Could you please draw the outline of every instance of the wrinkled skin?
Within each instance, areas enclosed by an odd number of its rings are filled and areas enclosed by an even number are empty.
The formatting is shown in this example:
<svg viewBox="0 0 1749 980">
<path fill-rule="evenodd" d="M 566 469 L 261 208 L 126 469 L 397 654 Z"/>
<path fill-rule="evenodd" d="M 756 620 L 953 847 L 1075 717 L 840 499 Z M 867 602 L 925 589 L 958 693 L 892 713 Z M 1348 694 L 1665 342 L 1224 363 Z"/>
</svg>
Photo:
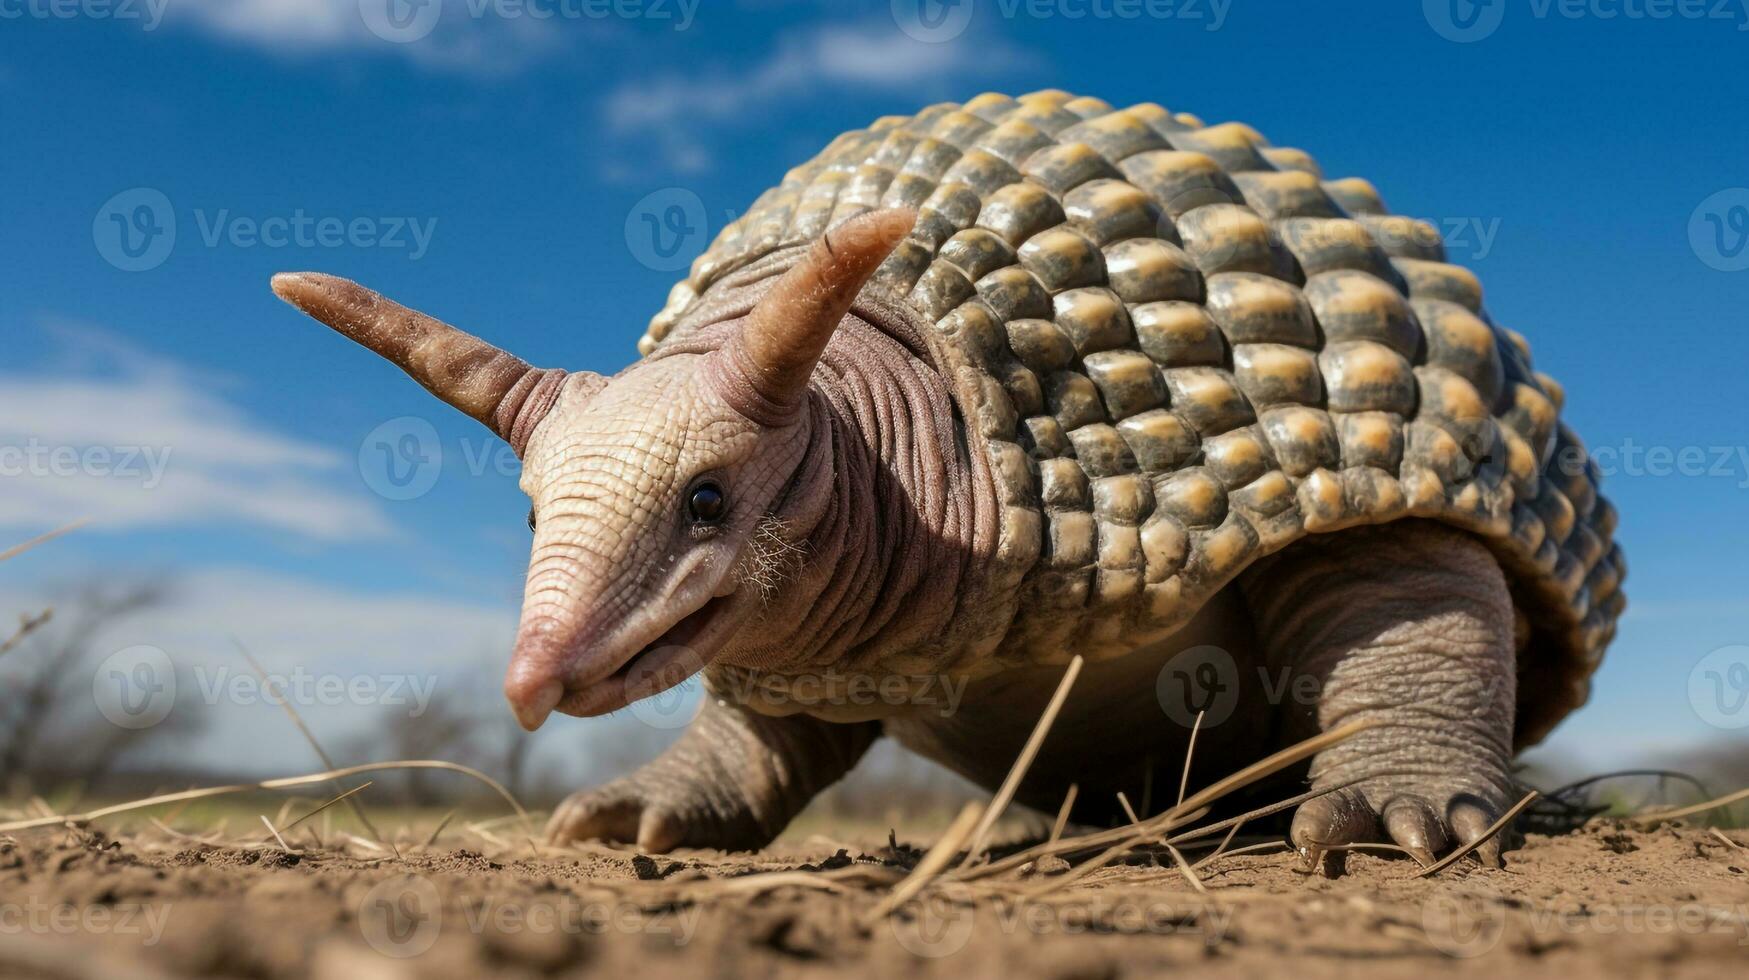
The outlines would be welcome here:
<svg viewBox="0 0 1749 980">
<path fill-rule="evenodd" d="M 950 664 L 968 644 L 995 640 L 971 591 L 1000 501 L 966 442 L 949 383 L 871 298 L 857 294 L 916 216 L 887 210 L 847 221 L 754 287 L 751 309 L 732 309 L 690 349 L 661 352 L 612 378 L 538 370 L 471 337 L 341 280 L 301 273 L 275 278 L 279 295 L 401 366 L 430 390 L 500 432 L 522 456 L 535 527 L 524 609 L 504 689 L 520 721 L 532 730 L 552 713 L 601 715 L 704 671 L 712 694 L 690 731 L 649 767 L 566 800 L 547 829 L 554 842 L 599 837 L 657 852 L 683 846 L 754 848 L 769 842 L 815 794 L 845 774 L 882 732 L 989 787 L 1000 782 L 1061 675 L 1061 668 L 1023 667 L 979 675 L 953 710 L 884 704 L 860 714 L 742 700 L 731 669 L 756 668 L 774 677 L 837 668 L 877 679 L 899 674 L 894 662 Z M 1155 682 L 1181 652 L 1210 643 L 1232 653 L 1240 707 L 1200 733 L 1193 780 L 1201 786 L 1281 746 L 1357 718 L 1381 723 L 1312 761 L 1313 786 L 1352 785 L 1301 806 L 1290 835 L 1310 867 L 1343 843 L 1392 840 L 1421 861 L 1479 836 L 1506 804 L 1513 725 L 1514 617 L 1501 569 L 1477 539 L 1440 525 L 1403 521 L 1315 537 L 1254 565 L 1170 639 L 1088 667 L 1021 788 L 1019 801 L 1053 810 L 1072 781 L 1081 787 L 1077 819 L 1105 823 L 1119 791 L 1152 811 L 1176 782 L 1190 731 L 1163 713 Z M 1306 680 L 1312 695 L 1284 700 L 1285 678 Z M 1497 839 L 1478 853 L 1497 865 Z"/>
<path fill-rule="evenodd" d="M 777 427 L 758 426 L 735 413 L 704 376 L 698 355 L 640 365 L 592 393 L 586 380 L 572 380 L 529 444 L 522 485 L 533 501 L 535 533 L 516 659 L 506 681 L 506 692 L 526 727 L 536 728 L 553 708 L 575 715 L 601 714 L 630 702 L 627 686 L 664 674 L 667 664 L 685 662 L 685 676 L 697 670 L 750 613 L 754 595 L 741 590 L 736 568 L 752 534 L 795 469 L 805 442 L 805 419 Z M 707 479 L 727 493 L 727 515 L 714 522 L 695 521 L 688 514 L 688 492 Z M 696 632 L 660 645 L 657 637 L 714 601 Z M 634 654 L 652 646 L 641 678 L 616 673 Z"/>
<path fill-rule="evenodd" d="M 1313 789 L 1359 781 L 1299 807 L 1289 835 L 1309 869 L 1333 873 L 1341 866 L 1330 848 L 1352 843 L 1395 842 L 1424 864 L 1451 847 L 1477 840 L 1508 803 L 1514 695 L 1512 611 L 1502 574 L 1485 547 L 1462 532 L 1414 520 L 1309 540 L 1253 570 L 1168 641 L 1117 660 L 1088 663 L 1016 799 L 1047 812 L 1055 810 L 1072 782 L 1079 788 L 1075 819 L 1101 827 L 1123 818 L 1114 798 L 1118 792 L 1154 813 L 1177 784 L 1190 730 L 1162 713 L 1154 681 L 1179 653 L 1212 644 L 1234 655 L 1241 694 L 1233 715 L 1200 730 L 1191 787 L 1206 785 L 1265 754 L 1349 721 L 1368 719 L 1382 724 L 1317 755 L 1310 769 Z M 881 729 L 910 748 L 988 787 L 1001 782 L 1062 674 L 1059 668 L 1022 668 L 970 685 L 958 712 L 911 711 L 871 724 L 826 726 L 804 715 L 773 720 L 712 698 L 682 740 L 649 766 L 604 787 L 577 793 L 563 804 L 548 827 L 553 840 L 603 838 L 658 851 L 680 846 L 750 849 L 766 844 L 815 792 L 847 773 Z M 1499 866 L 1501 842 L 1495 837 L 1477 851 L 1483 863 Z"/>
</svg>

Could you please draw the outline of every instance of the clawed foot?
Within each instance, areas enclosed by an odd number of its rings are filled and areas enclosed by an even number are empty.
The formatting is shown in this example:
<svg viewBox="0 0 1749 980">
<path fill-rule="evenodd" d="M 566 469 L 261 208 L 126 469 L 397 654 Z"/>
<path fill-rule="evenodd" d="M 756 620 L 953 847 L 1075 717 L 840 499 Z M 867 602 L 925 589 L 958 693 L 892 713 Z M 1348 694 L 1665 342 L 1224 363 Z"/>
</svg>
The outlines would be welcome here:
<svg viewBox="0 0 1749 980">
<path fill-rule="evenodd" d="M 554 845 L 584 840 L 631 844 L 646 853 L 664 853 L 680 847 L 750 850 L 769 844 L 770 837 L 747 806 L 735 802 L 731 794 L 713 794 L 700 787 L 650 778 L 648 773 L 640 772 L 597 788 L 576 792 L 559 805 L 546 828 L 546 840 Z"/>
<path fill-rule="evenodd" d="M 1332 874 L 1331 849 L 1351 844 L 1386 842 L 1400 846 L 1425 868 L 1450 849 L 1478 841 L 1503 812 L 1500 802 L 1467 789 L 1455 789 L 1437 780 L 1414 784 L 1397 784 L 1378 779 L 1333 791 L 1300 805 L 1291 826 L 1290 840 L 1302 859 L 1304 871 Z M 1502 839 L 1497 835 L 1481 844 L 1474 853 L 1484 867 L 1501 868 Z"/>
</svg>

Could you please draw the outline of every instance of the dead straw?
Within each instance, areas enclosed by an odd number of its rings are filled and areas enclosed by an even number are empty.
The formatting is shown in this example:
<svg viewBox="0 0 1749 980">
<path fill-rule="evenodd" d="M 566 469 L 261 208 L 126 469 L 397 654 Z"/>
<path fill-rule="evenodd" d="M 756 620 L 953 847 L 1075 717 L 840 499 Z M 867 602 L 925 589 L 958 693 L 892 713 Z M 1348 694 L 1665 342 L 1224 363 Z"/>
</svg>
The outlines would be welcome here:
<svg viewBox="0 0 1749 980">
<path fill-rule="evenodd" d="M 1069 787 L 1058 813 L 1053 823 L 1048 842 L 1053 843 L 1060 838 L 1067 824 L 1074 803 L 1078 794 L 1078 784 L 1072 783 Z"/>
<path fill-rule="evenodd" d="M 1528 806 L 1540 795 L 1537 791 L 1532 790 L 1491 825 L 1477 838 L 1417 873 L 1414 877 L 1431 877 L 1476 850 L 1506 827 Z"/>
<path fill-rule="evenodd" d="M 1654 823 L 1683 817 L 1732 804 L 1745 799 L 1749 799 L 1749 787 L 1722 797 L 1704 802 L 1678 808 L 1659 810 L 1633 816 L 1628 819 L 1641 823 Z"/>
<path fill-rule="evenodd" d="M 84 526 L 90 522 L 90 518 L 83 518 L 69 524 L 36 537 L 14 546 L 0 553 L 0 563 L 16 557 L 41 545 Z"/>
<path fill-rule="evenodd" d="M 869 927 L 883 919 L 918 893 L 943 871 L 956 853 L 972 838 L 975 826 L 981 826 L 980 808 L 976 802 L 965 805 L 948 829 L 905 879 L 886 896 L 863 920 L 864 927 Z M 1072 663 L 1071 672 L 1076 668 Z"/>
<path fill-rule="evenodd" d="M 53 612 L 52 607 L 33 617 L 22 613 L 19 618 L 19 625 L 15 632 L 0 645 L 0 654 L 5 654 L 15 648 L 32 633 L 52 620 Z"/>
<path fill-rule="evenodd" d="M 352 789 L 348 790 L 307 812 L 286 825 L 285 829 L 289 831 L 310 818 L 326 810 L 340 801 L 349 799 L 354 795 L 373 785 L 374 781 L 368 781 Z"/>
<path fill-rule="evenodd" d="M 293 724 L 312 748 L 323 765 L 330 770 L 336 768 L 334 762 L 302 719 L 290 697 L 280 696 L 279 701 Z M 255 673 L 265 689 L 271 687 L 268 675 L 237 636 L 232 635 L 231 639 L 238 651 Z M 377 830 L 358 801 L 350 799 L 351 794 L 343 792 L 338 799 L 347 799 L 354 814 L 373 839 L 382 841 L 382 836 Z M 335 789 L 342 788 L 336 782 Z"/>
<path fill-rule="evenodd" d="M 401 761 L 364 764 L 302 776 L 278 778 L 256 782 L 192 789 L 99 808 L 78 814 L 58 815 L 0 823 L 0 833 L 34 829 L 65 824 L 83 824 L 117 814 L 169 803 L 256 791 L 268 791 L 315 784 L 368 772 L 426 769 L 438 769 L 462 773 L 487 785 L 512 807 L 523 820 L 528 820 L 527 810 L 498 782 L 473 767 L 440 760 L 405 760 Z"/>
<path fill-rule="evenodd" d="M 1070 661 L 1056 689 L 1007 776 L 969 838 L 969 845 L 964 864 L 969 864 L 980 854 L 986 835 L 1008 806 L 1026 773 L 1039 751 L 1083 665 L 1083 658 L 1077 654 Z"/>
</svg>

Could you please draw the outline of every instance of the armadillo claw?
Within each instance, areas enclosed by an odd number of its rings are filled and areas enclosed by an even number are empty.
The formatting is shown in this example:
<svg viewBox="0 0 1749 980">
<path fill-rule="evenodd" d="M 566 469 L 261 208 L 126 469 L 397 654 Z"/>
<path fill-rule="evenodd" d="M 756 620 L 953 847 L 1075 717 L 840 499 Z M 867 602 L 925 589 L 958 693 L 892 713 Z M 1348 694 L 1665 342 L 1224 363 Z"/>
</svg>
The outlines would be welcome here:
<svg viewBox="0 0 1749 980">
<path fill-rule="evenodd" d="M 754 816 L 737 797 L 712 794 L 687 782 L 653 777 L 644 770 L 602 786 L 572 794 L 555 811 L 546 828 L 546 841 L 555 845 L 587 840 L 634 845 L 642 853 L 665 853 L 681 847 L 747 850 L 764 846 L 770 839 Z"/>
<path fill-rule="evenodd" d="M 624 793 L 611 784 L 594 790 L 587 790 L 572 794 L 557 807 L 546 828 L 545 837 L 548 843 L 558 845 L 581 840 L 598 840 L 606 842 L 637 844 L 644 808 L 642 801 L 632 794 Z"/>
<path fill-rule="evenodd" d="M 643 853 L 665 853 L 683 844 L 694 843 L 689 837 L 697 837 L 700 845 L 710 843 L 710 834 L 689 834 L 687 821 L 665 808 L 648 803 L 629 788 L 610 785 L 598 789 L 574 793 L 557 808 L 546 829 L 546 841 L 557 846 L 574 841 L 593 840 L 634 845 Z"/>
<path fill-rule="evenodd" d="M 1301 860 L 1300 871 L 1334 877 L 1342 868 L 1331 848 L 1388 841 L 1400 847 L 1425 868 L 1452 844 L 1467 845 L 1481 838 L 1500 812 L 1498 805 L 1466 792 L 1439 792 L 1431 786 L 1410 790 L 1364 784 L 1334 791 L 1306 802 L 1296 811 L 1289 837 Z M 1475 855 L 1484 867 L 1502 868 L 1502 844 L 1498 835 L 1477 847 Z"/>
<path fill-rule="evenodd" d="M 1448 819 L 1460 843 L 1467 845 L 1481 838 L 1487 830 L 1499 817 L 1500 807 L 1472 796 L 1465 795 L 1454 798 L 1448 809 Z M 1485 868 L 1502 868 L 1502 844 L 1501 835 L 1496 835 L 1481 844 L 1474 852 L 1477 858 Z"/>
</svg>

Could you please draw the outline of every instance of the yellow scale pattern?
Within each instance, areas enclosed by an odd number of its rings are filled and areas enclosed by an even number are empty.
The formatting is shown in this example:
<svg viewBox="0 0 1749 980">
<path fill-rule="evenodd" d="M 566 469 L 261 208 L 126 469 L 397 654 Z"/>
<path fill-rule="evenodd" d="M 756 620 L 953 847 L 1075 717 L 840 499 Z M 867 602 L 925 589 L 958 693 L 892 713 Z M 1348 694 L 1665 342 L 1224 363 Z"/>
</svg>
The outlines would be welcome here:
<svg viewBox="0 0 1749 980">
<path fill-rule="evenodd" d="M 651 351 L 700 294 L 735 269 L 876 206 L 916 206 L 922 217 L 875 279 L 932 324 L 1004 501 L 1000 564 L 1013 576 L 1016 626 L 993 656 L 1005 662 L 1059 662 L 1076 653 L 1113 657 L 1177 628 L 1249 563 L 1308 534 L 1417 515 L 1476 531 L 1503 561 L 1530 635 L 1520 661 L 1519 744 L 1533 743 L 1588 697 L 1589 683 L 1625 604 L 1614 509 L 1597 492 L 1599 476 L 1580 440 L 1559 421 L 1562 387 L 1533 369 L 1526 340 L 1488 318 L 1477 277 L 1446 259 L 1436 229 L 1388 212 L 1370 182 L 1326 179 L 1306 152 L 1270 146 L 1254 129 L 1236 122 L 1212 126 L 1149 103 L 1118 110 L 1100 100 L 1045 90 L 1016 98 L 988 94 L 847 132 L 765 194 L 697 260 L 639 346 Z"/>
</svg>

